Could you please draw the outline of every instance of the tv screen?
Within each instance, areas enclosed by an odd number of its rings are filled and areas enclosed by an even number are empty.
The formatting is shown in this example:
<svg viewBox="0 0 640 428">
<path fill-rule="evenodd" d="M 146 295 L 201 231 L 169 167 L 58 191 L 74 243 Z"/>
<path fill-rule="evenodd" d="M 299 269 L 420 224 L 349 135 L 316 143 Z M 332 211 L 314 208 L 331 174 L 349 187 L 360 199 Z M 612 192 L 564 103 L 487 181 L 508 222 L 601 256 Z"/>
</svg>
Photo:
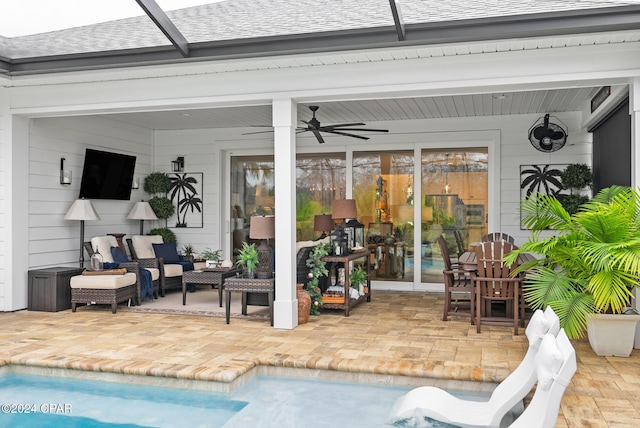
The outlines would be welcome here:
<svg viewBox="0 0 640 428">
<path fill-rule="evenodd" d="M 129 200 L 130 196 L 136 161 L 136 157 L 128 155 L 107 152 L 91 149 L 86 149 L 79 197 L 89 199 L 100 199 Z"/>
</svg>

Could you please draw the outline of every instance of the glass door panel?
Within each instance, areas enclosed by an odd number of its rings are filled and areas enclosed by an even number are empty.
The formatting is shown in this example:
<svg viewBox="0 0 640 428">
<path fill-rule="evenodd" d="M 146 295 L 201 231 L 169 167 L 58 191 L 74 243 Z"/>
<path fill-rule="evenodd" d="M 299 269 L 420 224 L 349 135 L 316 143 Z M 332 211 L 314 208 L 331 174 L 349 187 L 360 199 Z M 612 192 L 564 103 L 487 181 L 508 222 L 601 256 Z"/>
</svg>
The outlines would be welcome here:
<svg viewBox="0 0 640 428">
<path fill-rule="evenodd" d="M 356 201 L 359 222 L 364 224 L 368 246 L 373 255 L 374 263 L 372 267 L 373 279 L 388 281 L 413 281 L 413 229 L 414 225 L 413 212 L 414 197 L 413 192 L 414 156 L 413 151 L 353 152 L 353 197 Z"/>
<path fill-rule="evenodd" d="M 238 157 L 231 157 L 231 226 L 232 249 L 235 257 L 243 242 L 249 242 L 249 228 L 251 215 L 270 215 L 275 214 L 274 164 L 273 156 L 268 155 L 264 156 Z"/>
<path fill-rule="evenodd" d="M 469 244 L 480 240 L 487 228 L 488 188 L 488 150 L 481 148 L 465 149 L 423 150 L 421 157 L 421 184 L 422 194 L 420 199 L 421 209 L 421 281 L 429 283 L 440 283 L 444 280 L 442 274 L 443 266 L 442 258 L 436 239 L 441 235 L 445 237 L 452 259 L 469 248 Z M 456 240 L 456 232 L 462 238 L 460 245 Z"/>
</svg>

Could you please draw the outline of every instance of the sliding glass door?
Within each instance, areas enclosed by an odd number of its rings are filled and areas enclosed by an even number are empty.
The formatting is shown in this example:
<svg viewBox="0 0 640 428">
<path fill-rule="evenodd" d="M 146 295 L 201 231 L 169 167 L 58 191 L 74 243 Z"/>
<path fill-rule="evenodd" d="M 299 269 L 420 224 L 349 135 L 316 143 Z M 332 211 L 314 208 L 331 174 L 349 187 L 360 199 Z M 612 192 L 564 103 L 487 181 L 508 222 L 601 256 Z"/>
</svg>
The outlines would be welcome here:
<svg viewBox="0 0 640 428">
<path fill-rule="evenodd" d="M 436 242 L 437 236 L 444 235 L 452 257 L 467 249 L 487 232 L 488 200 L 488 148 L 456 148 L 445 149 L 354 151 L 351 165 L 346 165 L 347 153 L 298 154 L 296 164 L 296 228 L 298 241 L 316 239 L 322 231 L 313 231 L 314 216 L 321 214 L 330 214 L 333 200 L 347 198 L 346 179 L 348 173 L 352 174 L 352 197 L 356 200 L 358 219 L 364 226 L 371 255 L 374 281 L 437 283 L 442 283 L 442 259 Z M 252 215 L 275 214 L 274 164 L 272 155 L 260 156 L 232 156 L 231 161 L 231 199 L 230 213 L 234 254 L 249 237 L 249 222 Z"/>
<path fill-rule="evenodd" d="M 480 241 L 487 229 L 488 203 L 488 150 L 481 148 L 470 149 L 422 150 L 421 157 L 421 193 L 419 202 L 421 207 L 421 244 L 420 253 L 421 257 L 420 268 L 422 282 L 433 283 L 442 282 L 443 261 L 436 240 L 441 235 L 445 237 L 451 257 L 455 257 L 461 252 L 469 249 L 470 244 Z M 456 233 L 460 239 L 456 241 Z"/>
</svg>

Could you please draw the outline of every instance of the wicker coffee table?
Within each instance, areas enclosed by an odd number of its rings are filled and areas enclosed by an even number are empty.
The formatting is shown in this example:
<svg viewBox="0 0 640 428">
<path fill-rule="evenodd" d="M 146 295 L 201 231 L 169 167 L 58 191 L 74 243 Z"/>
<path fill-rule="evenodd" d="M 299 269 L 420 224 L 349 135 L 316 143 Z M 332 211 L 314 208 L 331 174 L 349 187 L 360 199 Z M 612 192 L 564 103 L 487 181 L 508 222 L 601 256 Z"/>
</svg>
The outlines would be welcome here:
<svg viewBox="0 0 640 428">
<path fill-rule="evenodd" d="M 259 299 L 253 300 L 253 298 L 258 297 L 262 294 L 267 296 L 266 302 L 269 306 L 270 320 L 271 326 L 273 326 L 273 303 L 275 291 L 275 279 L 230 278 L 225 281 L 226 299 L 226 323 L 229 324 L 230 318 L 230 314 L 231 292 L 242 292 L 242 311 L 243 315 L 247 314 L 246 304 L 260 304 Z"/>
<path fill-rule="evenodd" d="M 186 305 L 186 284 L 204 284 L 218 287 L 219 305 L 222 308 L 223 288 L 227 278 L 235 277 L 241 270 L 232 268 L 224 270 L 221 269 L 217 270 L 198 270 L 183 272 L 182 283 L 183 305 Z"/>
</svg>

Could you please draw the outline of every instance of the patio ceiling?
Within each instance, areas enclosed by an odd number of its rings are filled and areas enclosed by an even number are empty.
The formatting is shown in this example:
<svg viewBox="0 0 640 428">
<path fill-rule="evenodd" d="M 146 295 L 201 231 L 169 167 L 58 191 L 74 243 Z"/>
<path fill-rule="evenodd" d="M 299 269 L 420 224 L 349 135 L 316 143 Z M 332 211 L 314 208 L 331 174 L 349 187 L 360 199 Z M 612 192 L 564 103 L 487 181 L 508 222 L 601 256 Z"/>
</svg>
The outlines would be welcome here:
<svg viewBox="0 0 640 428">
<path fill-rule="evenodd" d="M 577 88 L 447 96 L 323 102 L 313 103 L 320 106 L 317 116 L 324 123 L 331 123 L 361 121 L 365 122 L 468 117 L 555 113 L 581 110 L 600 88 L 596 87 Z M 204 109 L 194 109 L 151 112 L 111 114 L 102 116 L 150 129 L 164 130 L 222 128 L 232 128 L 271 124 L 271 105 Z M 298 107 L 298 119 L 306 119 L 311 115 L 307 104 L 300 103 Z"/>
</svg>

